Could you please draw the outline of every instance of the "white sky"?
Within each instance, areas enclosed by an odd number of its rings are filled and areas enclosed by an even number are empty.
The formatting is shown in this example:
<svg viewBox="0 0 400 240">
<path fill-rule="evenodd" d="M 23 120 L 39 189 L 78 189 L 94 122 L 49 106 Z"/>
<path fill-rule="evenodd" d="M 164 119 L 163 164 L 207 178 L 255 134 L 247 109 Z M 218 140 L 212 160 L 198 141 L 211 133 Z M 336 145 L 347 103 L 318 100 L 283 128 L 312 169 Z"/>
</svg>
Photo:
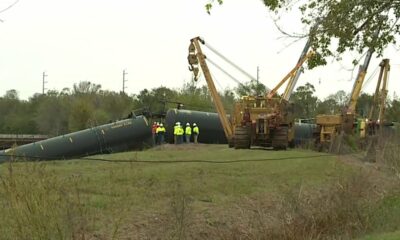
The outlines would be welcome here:
<svg viewBox="0 0 400 240">
<path fill-rule="evenodd" d="M 306 40 L 290 45 L 291 39 L 282 39 L 261 0 L 226 0 L 223 6 L 215 6 L 210 16 L 204 9 L 205 0 L 152 0 L 146 1 L 108 0 L 21 0 L 18 4 L 8 11 L 1 13 L 0 18 L 5 21 L 0 24 L 0 96 L 10 89 L 17 89 L 21 98 L 26 99 L 34 94 L 42 91 L 42 72 L 46 71 L 48 83 L 45 88 L 60 90 L 80 81 L 89 81 L 102 85 L 103 90 L 122 91 L 122 70 L 127 69 L 127 94 L 137 93 L 144 88 L 152 88 L 162 86 L 177 88 L 192 77 L 188 69 L 187 58 L 189 41 L 192 37 L 200 35 L 210 44 L 244 69 L 256 76 L 256 67 L 260 66 L 260 80 L 271 89 L 296 63 Z M 302 75 L 297 86 L 310 82 L 316 87 L 317 95 L 322 98 L 339 90 L 350 91 L 352 86 L 351 74 L 342 67 L 350 68 L 352 58 L 348 57 L 341 64 L 335 63 L 309 71 Z M 390 96 L 395 91 L 400 93 L 400 85 L 397 81 L 400 76 L 400 55 L 393 47 L 389 47 L 384 56 L 391 59 Z M 219 88 L 236 87 L 235 83 L 217 70 L 210 66 Z M 282 26 L 289 31 L 294 30 L 300 32 L 299 17 L 291 14 L 281 21 Z M 369 69 L 368 78 L 381 60 L 374 57 Z M 374 91 L 377 75 L 364 90 L 370 93 Z M 10 4 L 13 0 L 0 0 L 0 9 Z M 247 81 L 246 77 L 233 73 L 236 77 Z M 205 84 L 204 79 L 199 84 Z"/>
</svg>

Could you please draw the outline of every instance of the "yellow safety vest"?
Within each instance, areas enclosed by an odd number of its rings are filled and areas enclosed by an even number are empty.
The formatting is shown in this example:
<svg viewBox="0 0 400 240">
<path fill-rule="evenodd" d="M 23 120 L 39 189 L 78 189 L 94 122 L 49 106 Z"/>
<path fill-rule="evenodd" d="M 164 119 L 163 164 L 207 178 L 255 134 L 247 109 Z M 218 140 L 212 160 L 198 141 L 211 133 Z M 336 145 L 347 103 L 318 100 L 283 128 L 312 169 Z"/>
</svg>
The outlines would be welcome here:
<svg viewBox="0 0 400 240">
<path fill-rule="evenodd" d="M 156 129 L 156 133 L 164 132 L 163 133 L 166 131 L 164 127 L 159 127 Z"/>
<path fill-rule="evenodd" d="M 185 130 L 185 134 L 187 135 L 191 135 L 191 132 L 192 130 L 190 126 L 187 126 Z"/>
<path fill-rule="evenodd" d="M 180 136 L 184 134 L 184 131 L 182 127 L 178 127 L 177 132 L 176 136 L 177 135 Z"/>
<path fill-rule="evenodd" d="M 174 126 L 174 135 L 179 135 L 178 132 L 180 127 L 178 126 Z"/>
<path fill-rule="evenodd" d="M 193 131 L 195 134 L 199 134 L 199 129 L 196 125 L 193 129 Z"/>
</svg>

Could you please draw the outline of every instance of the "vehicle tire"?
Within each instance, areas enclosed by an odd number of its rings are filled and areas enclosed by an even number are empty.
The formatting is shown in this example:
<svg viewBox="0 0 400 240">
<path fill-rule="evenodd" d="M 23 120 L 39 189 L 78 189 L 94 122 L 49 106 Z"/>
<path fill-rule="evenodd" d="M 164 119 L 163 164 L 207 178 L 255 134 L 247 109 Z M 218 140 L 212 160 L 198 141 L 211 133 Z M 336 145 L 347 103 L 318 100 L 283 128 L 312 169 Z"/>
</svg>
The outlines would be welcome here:
<svg viewBox="0 0 400 240">
<path fill-rule="evenodd" d="M 237 126 L 235 129 L 234 146 L 235 149 L 249 149 L 250 147 L 250 132 L 248 127 Z"/>
<path fill-rule="evenodd" d="M 229 148 L 233 148 L 234 146 L 234 138 L 232 138 L 232 139 L 228 141 L 228 146 Z"/>
<path fill-rule="evenodd" d="M 280 126 L 280 127 L 275 129 L 273 133 L 272 142 L 272 146 L 274 150 L 286 150 L 288 146 L 288 127 L 286 126 Z"/>
</svg>

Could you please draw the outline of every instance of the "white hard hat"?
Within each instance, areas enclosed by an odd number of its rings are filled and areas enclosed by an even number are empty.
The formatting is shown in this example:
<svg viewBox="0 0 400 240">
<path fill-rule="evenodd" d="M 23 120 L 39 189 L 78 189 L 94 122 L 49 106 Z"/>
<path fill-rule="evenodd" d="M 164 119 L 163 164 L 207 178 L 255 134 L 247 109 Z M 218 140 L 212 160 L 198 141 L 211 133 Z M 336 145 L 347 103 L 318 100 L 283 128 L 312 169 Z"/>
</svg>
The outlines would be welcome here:
<svg viewBox="0 0 400 240">
<path fill-rule="evenodd" d="M 152 123 L 155 125 L 156 123 L 157 122 Z"/>
<path fill-rule="evenodd" d="M 178 127 L 180 124 L 180 122 L 177 122 Z"/>
<path fill-rule="evenodd" d="M 161 122 L 159 126 L 161 126 L 162 128 L 163 124 Z"/>
<path fill-rule="evenodd" d="M 190 123 L 185 124 L 188 126 L 190 126 Z"/>
<path fill-rule="evenodd" d="M 193 123 L 193 126 L 196 126 L 196 123 Z"/>
</svg>

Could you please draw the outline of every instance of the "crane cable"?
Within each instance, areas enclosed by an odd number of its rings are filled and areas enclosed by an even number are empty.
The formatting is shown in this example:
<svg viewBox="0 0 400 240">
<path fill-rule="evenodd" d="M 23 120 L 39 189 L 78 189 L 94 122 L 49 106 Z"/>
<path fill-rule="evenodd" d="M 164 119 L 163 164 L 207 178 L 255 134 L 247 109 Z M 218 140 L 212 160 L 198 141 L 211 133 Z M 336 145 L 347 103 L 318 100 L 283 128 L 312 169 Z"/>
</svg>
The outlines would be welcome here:
<svg viewBox="0 0 400 240">
<path fill-rule="evenodd" d="M 206 61 L 207 61 L 212 65 L 225 74 L 238 84 L 244 88 L 249 90 L 248 87 L 239 80 L 233 76 L 217 64 L 208 57 L 207 56 Z"/>
<path fill-rule="evenodd" d="M 364 91 L 365 89 L 371 81 L 371 79 L 375 77 L 378 71 L 379 67 L 378 65 L 370 76 L 364 83 L 362 86 L 361 91 Z"/>
<path fill-rule="evenodd" d="M 217 55 L 225 61 L 235 68 L 243 74 L 247 76 L 250 80 L 256 80 L 256 78 L 241 68 L 236 64 L 234 63 L 222 54 L 219 52 L 209 44 L 204 41 L 204 45 L 211 51 Z M 271 91 L 269 90 L 271 89 L 267 88 L 268 91 Z"/>
</svg>

